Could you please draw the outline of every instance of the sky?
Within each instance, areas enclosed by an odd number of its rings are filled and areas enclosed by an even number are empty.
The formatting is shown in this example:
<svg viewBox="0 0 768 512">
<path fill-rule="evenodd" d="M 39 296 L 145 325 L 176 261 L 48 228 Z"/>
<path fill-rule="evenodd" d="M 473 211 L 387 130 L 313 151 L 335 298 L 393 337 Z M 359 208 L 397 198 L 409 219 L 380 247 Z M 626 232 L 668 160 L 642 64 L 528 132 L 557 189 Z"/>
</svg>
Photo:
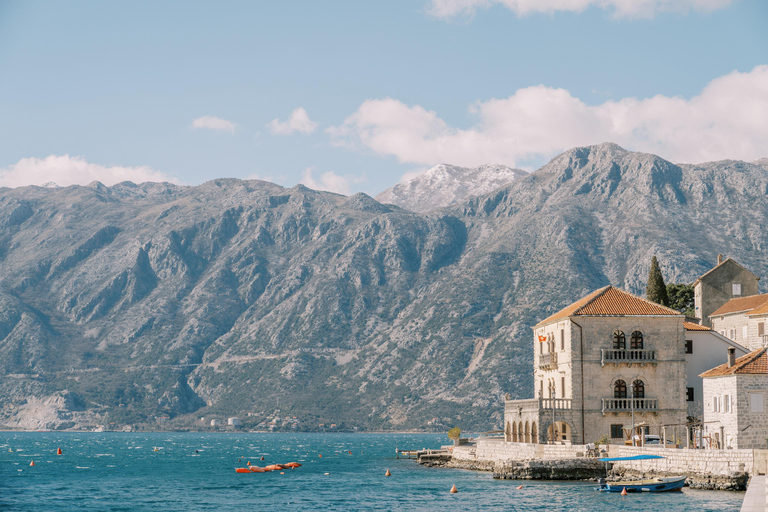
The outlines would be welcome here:
<svg viewBox="0 0 768 512">
<path fill-rule="evenodd" d="M 0 1 L 0 188 L 54 182 L 58 185 L 158 181 L 195 185 L 217 178 L 264 179 L 289 188 L 298 184 L 345 194 L 363 192 L 374 195 L 441 162 L 470 167 L 492 162 L 532 171 L 569 148 L 611 141 L 631 150 L 653 153 L 679 164 L 726 159 L 755 160 L 768 155 L 768 3 L 764 0 L 549 0 L 225 1 Z"/>
</svg>

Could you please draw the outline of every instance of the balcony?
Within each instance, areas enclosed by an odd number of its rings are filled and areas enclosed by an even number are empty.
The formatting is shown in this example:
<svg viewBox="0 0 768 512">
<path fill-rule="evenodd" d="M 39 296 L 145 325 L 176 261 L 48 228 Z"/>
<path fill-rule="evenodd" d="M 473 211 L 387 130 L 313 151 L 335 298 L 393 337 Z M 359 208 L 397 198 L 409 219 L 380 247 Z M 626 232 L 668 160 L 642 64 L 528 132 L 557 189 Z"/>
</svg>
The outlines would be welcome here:
<svg viewBox="0 0 768 512">
<path fill-rule="evenodd" d="M 641 365 L 650 364 L 657 364 L 656 355 L 656 350 L 622 349 L 601 349 L 601 363 L 603 367 L 608 363 L 612 363 L 616 365 L 621 364 L 637 364 Z"/>
<path fill-rule="evenodd" d="M 544 412 L 551 411 L 553 408 L 557 411 L 568 411 L 572 409 L 572 399 L 562 398 L 533 398 L 535 399 L 512 400 L 505 400 L 505 413 L 509 413 L 536 412 Z"/>
<path fill-rule="evenodd" d="M 634 411 L 639 413 L 648 412 L 655 412 L 658 410 L 657 399 L 645 398 L 636 398 L 632 399 L 626 398 L 602 398 L 602 413 L 605 414 L 609 412 L 629 412 Z"/>
<path fill-rule="evenodd" d="M 539 361 L 538 368 L 544 370 L 553 369 L 557 368 L 558 363 L 557 360 L 557 352 L 551 352 L 551 353 L 539 355 Z"/>
<path fill-rule="evenodd" d="M 540 410 L 546 411 L 554 409 L 557 410 L 572 410 L 572 399 L 560 398 L 549 398 L 547 399 L 540 399 Z"/>
</svg>

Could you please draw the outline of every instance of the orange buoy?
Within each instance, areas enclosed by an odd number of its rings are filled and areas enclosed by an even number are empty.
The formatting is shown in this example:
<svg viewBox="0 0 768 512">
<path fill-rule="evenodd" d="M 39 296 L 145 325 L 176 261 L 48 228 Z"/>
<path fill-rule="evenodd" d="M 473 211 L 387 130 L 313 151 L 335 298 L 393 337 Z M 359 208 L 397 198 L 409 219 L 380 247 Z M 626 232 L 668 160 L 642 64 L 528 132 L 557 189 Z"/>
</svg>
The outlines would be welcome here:
<svg viewBox="0 0 768 512">
<path fill-rule="evenodd" d="M 286 474 L 285 473 L 281 471 L 280 474 L 282 475 Z"/>
<path fill-rule="evenodd" d="M 281 465 L 275 464 L 271 465 L 269 465 L 264 468 L 265 470 L 270 471 L 278 471 L 284 469 Z"/>
<path fill-rule="evenodd" d="M 284 467 L 288 467 L 292 469 L 295 468 L 303 466 L 299 463 L 295 462 L 290 462 L 286 464 L 285 463 Z"/>
<path fill-rule="evenodd" d="M 319 458 L 322 458 L 323 457 L 322 454 L 319 454 Z"/>
<path fill-rule="evenodd" d="M 251 464 L 251 463 L 249 460 L 247 463 L 247 466 L 250 466 Z"/>
<path fill-rule="evenodd" d="M 35 464 L 33 460 L 32 460 L 29 465 L 31 466 L 35 466 Z"/>
<path fill-rule="evenodd" d="M 247 468 L 236 468 L 236 472 L 239 473 L 250 473 L 251 471 Z"/>
<path fill-rule="evenodd" d="M 347 452 L 351 455 L 353 453 L 350 451 Z"/>
<path fill-rule="evenodd" d="M 256 473 L 262 473 L 267 471 L 263 468 L 253 465 L 249 467 L 250 471 Z"/>
<path fill-rule="evenodd" d="M 387 469 L 385 475 L 387 477 L 391 476 L 391 473 L 389 469 Z"/>
<path fill-rule="evenodd" d="M 519 485 L 521 486 L 518 486 L 515 488 L 519 490 L 523 488 L 523 485 Z"/>
<path fill-rule="evenodd" d="M 625 487 L 624 487 L 621 492 L 620 494 L 623 496 L 624 496 L 628 494 Z"/>
<path fill-rule="evenodd" d="M 457 493 L 458 491 L 455 485 L 455 483 L 450 490 L 450 493 Z"/>
<path fill-rule="evenodd" d="M 58 448 L 57 449 L 57 455 L 62 455 L 63 453 L 60 447 Z"/>
</svg>

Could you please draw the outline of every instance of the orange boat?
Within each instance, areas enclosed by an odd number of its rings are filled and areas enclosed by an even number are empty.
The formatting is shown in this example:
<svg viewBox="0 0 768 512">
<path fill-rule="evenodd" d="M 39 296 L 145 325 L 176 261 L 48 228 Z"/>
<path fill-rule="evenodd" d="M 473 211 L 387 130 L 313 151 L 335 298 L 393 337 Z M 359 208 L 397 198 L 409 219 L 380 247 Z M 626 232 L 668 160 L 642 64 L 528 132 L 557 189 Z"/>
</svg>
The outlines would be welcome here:
<svg viewBox="0 0 768 512">
<path fill-rule="evenodd" d="M 303 466 L 299 463 L 295 462 L 290 462 L 284 465 L 287 468 L 295 468 Z"/>
<path fill-rule="evenodd" d="M 269 471 L 273 471 L 285 469 L 282 466 L 278 464 L 272 464 L 274 465 L 269 465 L 264 468 L 265 470 Z"/>
<path fill-rule="evenodd" d="M 239 473 L 250 473 L 251 471 L 247 468 L 236 468 L 236 472 Z"/>
<path fill-rule="evenodd" d="M 250 467 L 250 471 L 256 473 L 261 473 L 266 472 L 265 468 L 263 468 L 256 466 L 251 465 Z"/>
</svg>

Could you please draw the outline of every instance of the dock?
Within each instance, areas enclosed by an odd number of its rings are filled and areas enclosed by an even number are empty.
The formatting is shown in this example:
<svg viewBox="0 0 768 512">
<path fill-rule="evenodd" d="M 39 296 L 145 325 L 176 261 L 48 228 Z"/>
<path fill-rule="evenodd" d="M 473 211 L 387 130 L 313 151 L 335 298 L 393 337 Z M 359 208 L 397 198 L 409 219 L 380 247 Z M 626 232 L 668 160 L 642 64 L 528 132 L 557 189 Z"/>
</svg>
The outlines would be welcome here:
<svg viewBox="0 0 768 512">
<path fill-rule="evenodd" d="M 753 475 L 747 489 L 745 497 L 741 508 L 741 512 L 761 512 L 768 511 L 768 501 L 765 496 L 768 495 L 768 480 L 765 475 Z"/>
</svg>

